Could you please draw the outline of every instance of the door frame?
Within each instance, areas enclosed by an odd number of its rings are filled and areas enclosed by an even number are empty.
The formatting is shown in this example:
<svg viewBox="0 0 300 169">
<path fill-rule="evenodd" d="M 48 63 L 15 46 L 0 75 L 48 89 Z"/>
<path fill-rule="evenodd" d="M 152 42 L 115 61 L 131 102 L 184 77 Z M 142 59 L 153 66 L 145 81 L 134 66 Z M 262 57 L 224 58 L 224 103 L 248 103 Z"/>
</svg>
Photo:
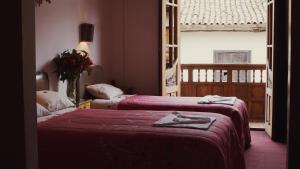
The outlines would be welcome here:
<svg viewBox="0 0 300 169">
<path fill-rule="evenodd" d="M 169 87 L 162 85 L 166 80 L 164 76 L 165 76 L 165 71 L 163 74 L 163 70 L 166 70 L 166 65 L 164 61 L 163 60 L 163 56 L 165 53 L 165 49 L 163 49 L 165 38 L 163 27 L 164 21 L 163 23 L 162 17 L 166 14 L 164 13 L 163 12 L 163 8 L 166 6 L 163 6 L 165 0 L 158 0 L 159 4 L 159 45 L 158 49 L 159 49 L 158 53 L 159 59 L 159 94 L 163 96 L 164 95 L 170 90 L 171 90 L 171 95 L 174 96 L 180 96 L 181 84 L 180 55 L 180 15 L 180 1 L 182 0 L 174 0 L 175 2 L 173 3 L 178 3 L 176 7 L 177 9 L 177 15 L 175 12 L 175 16 L 173 16 L 178 18 L 177 23 L 174 34 L 174 42 L 169 49 L 172 48 L 172 52 L 174 50 L 174 54 L 177 53 L 177 60 L 174 65 L 178 64 L 176 70 L 174 67 L 170 69 L 174 69 L 176 73 L 176 85 Z M 172 4 L 168 6 L 173 6 L 175 8 Z M 175 40 L 176 42 L 177 40 L 177 46 L 176 44 Z M 174 64 L 173 60 L 172 63 Z M 173 23 L 176 24 L 176 22 Z M 176 47 L 177 50 L 175 50 Z M 175 95 L 173 94 L 176 93 Z"/>
<path fill-rule="evenodd" d="M 288 82 L 287 84 L 288 78 L 287 80 L 288 72 L 288 33 L 288 5 L 287 1 L 283 0 L 274 0 L 274 7 L 273 40 L 273 82 L 272 89 L 273 87 L 272 94 L 273 98 L 272 100 L 273 104 L 272 105 L 273 113 L 271 117 L 272 124 L 271 137 L 274 141 L 285 142 L 287 137 L 287 99 L 286 101 L 288 90 L 287 91 Z"/>
<path fill-rule="evenodd" d="M 288 129 L 287 152 L 287 169 L 296 169 L 300 168 L 299 160 L 300 150 L 300 134 L 299 130 L 300 126 L 300 109 L 299 105 L 300 95 L 300 80 L 299 82 L 300 66 L 298 65 L 300 62 L 300 49 L 298 44 L 300 44 L 300 36 L 299 32 L 300 26 L 300 19 L 298 15 L 298 11 L 300 10 L 300 0 L 288 0 L 288 33 L 288 55 L 289 59 L 288 64 L 288 90 L 289 88 L 288 97 Z"/>
</svg>

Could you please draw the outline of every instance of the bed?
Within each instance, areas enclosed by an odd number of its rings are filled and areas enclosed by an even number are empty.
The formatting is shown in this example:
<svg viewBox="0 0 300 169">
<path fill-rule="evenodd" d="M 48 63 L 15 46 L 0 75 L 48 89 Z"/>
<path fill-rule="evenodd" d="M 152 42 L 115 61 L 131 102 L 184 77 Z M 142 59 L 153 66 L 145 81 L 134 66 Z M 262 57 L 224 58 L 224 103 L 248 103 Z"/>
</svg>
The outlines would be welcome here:
<svg viewBox="0 0 300 169">
<path fill-rule="evenodd" d="M 181 169 L 185 168 L 194 169 L 245 169 L 245 164 L 243 152 L 243 148 L 239 144 L 239 138 L 232 122 L 228 117 L 220 114 L 210 113 L 197 113 L 206 116 L 215 117 L 216 121 L 206 130 L 181 128 L 159 127 L 154 127 L 153 123 L 165 116 L 171 113 L 171 111 L 120 110 L 82 109 L 69 108 L 53 112 L 49 115 L 38 118 L 38 142 L 39 164 L 39 169 L 66 169 L 70 168 L 75 169 L 94 169 L 98 168 L 113 169 L 165 169 L 169 168 L 176 169 Z M 193 115 L 193 112 L 179 112 L 185 115 Z"/>
<path fill-rule="evenodd" d="M 231 120 L 227 117 L 219 114 L 203 113 L 201 114 L 216 117 L 217 119 L 208 130 L 204 130 L 177 128 L 153 127 L 153 123 L 170 112 L 160 111 L 128 110 L 113 110 L 80 109 L 49 118 L 38 123 L 38 144 L 40 169 L 64 169 L 68 168 L 77 169 L 94 168 L 117 169 L 164 169 L 168 168 L 177 169 L 187 168 L 192 169 L 244 169 L 245 165 L 242 148 L 238 146 L 238 137 Z M 180 112 L 188 114 L 191 112 Z"/>
<path fill-rule="evenodd" d="M 104 109 L 127 110 L 171 110 L 184 111 L 205 112 L 209 112 L 222 114 L 231 118 L 237 131 L 240 141 L 241 145 L 246 148 L 250 147 L 251 142 L 250 127 L 249 129 L 248 111 L 245 102 L 237 98 L 234 105 L 215 104 L 198 104 L 199 97 L 179 97 L 157 96 L 133 95 L 127 95 L 121 94 L 115 97 L 112 97 L 108 99 L 101 99 L 94 97 L 88 92 L 86 87 L 90 85 L 103 83 L 102 74 L 102 69 L 99 65 L 99 67 L 95 67 L 95 71 L 93 72 L 92 76 L 83 75 L 80 82 L 81 90 L 81 95 L 86 99 L 93 99 L 91 103 L 91 108 L 96 109 Z"/>
<path fill-rule="evenodd" d="M 106 99 L 94 99 L 91 103 L 91 107 L 95 109 L 106 109 L 129 110 L 172 110 L 183 111 L 206 112 L 210 112 L 222 114 L 227 116 L 231 118 L 238 133 L 240 139 L 240 143 L 243 147 L 247 148 L 250 146 L 251 140 L 247 108 L 245 102 L 239 99 L 235 101 L 234 105 L 214 104 L 198 104 L 199 97 L 179 97 L 157 96 L 133 95 L 121 95 L 108 100 Z"/>
</svg>

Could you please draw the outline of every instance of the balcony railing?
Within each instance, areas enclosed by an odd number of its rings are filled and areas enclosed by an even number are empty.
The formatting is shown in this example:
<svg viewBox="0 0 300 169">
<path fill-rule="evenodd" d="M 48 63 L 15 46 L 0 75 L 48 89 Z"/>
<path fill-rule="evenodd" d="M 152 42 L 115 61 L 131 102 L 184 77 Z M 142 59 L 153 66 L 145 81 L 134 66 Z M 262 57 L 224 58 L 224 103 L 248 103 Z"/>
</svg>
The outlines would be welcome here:
<svg viewBox="0 0 300 169">
<path fill-rule="evenodd" d="M 249 113 L 250 119 L 255 120 L 264 120 L 265 105 L 265 85 L 266 77 L 265 73 L 266 65 L 262 64 L 182 64 L 181 67 L 181 96 L 200 96 L 198 97 L 209 95 L 236 96 L 246 102 Z"/>
</svg>

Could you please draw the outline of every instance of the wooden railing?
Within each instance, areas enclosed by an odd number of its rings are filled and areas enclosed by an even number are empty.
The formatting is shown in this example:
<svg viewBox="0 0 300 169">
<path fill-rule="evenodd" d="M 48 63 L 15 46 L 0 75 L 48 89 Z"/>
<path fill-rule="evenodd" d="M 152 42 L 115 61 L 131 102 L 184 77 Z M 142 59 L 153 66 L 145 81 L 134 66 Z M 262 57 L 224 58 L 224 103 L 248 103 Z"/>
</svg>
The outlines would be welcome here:
<svg viewBox="0 0 300 169">
<path fill-rule="evenodd" d="M 265 103 L 265 83 L 266 79 L 265 72 L 266 66 L 263 64 L 181 64 L 181 96 L 200 96 L 198 97 L 209 95 L 236 96 L 246 102 L 249 113 L 250 120 L 257 120 L 264 121 Z"/>
</svg>

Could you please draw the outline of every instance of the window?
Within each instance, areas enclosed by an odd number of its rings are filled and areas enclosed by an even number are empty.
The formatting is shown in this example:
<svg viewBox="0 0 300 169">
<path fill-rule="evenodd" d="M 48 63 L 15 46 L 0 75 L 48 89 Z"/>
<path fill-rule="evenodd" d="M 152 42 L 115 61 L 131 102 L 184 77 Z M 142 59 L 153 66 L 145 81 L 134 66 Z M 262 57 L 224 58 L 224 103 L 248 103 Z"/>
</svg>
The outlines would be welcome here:
<svg viewBox="0 0 300 169">
<path fill-rule="evenodd" d="M 247 50 L 237 50 L 233 51 L 223 50 L 214 50 L 214 63 L 219 64 L 247 64 L 251 63 L 251 51 Z"/>
<path fill-rule="evenodd" d="M 214 50 L 214 57 L 213 62 L 216 64 L 250 64 L 251 62 L 251 51 L 249 50 Z M 232 73 L 232 82 L 237 82 L 238 80 L 238 74 L 240 77 L 239 81 L 241 82 L 245 82 L 246 80 L 246 71 L 242 71 L 238 73 L 238 71 L 237 70 L 233 70 Z M 215 71 L 214 76 L 215 74 L 214 79 L 216 81 L 220 81 L 220 71 Z M 226 71 L 222 71 L 222 81 L 225 82 L 226 82 L 227 78 L 227 73 Z M 247 81 L 250 81 L 251 76 L 251 72 L 247 72 Z"/>
</svg>

